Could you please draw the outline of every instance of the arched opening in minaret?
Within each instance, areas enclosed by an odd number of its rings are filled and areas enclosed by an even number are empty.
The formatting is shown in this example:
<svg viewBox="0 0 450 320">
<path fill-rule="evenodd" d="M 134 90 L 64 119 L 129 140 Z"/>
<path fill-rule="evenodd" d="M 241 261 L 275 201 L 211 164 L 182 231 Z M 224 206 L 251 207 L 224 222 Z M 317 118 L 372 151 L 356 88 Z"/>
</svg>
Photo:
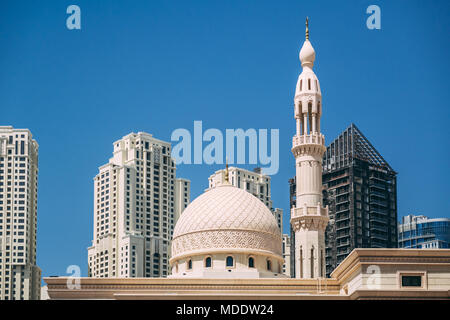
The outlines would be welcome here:
<svg viewBox="0 0 450 320">
<path fill-rule="evenodd" d="M 302 80 L 300 80 L 300 85 L 299 90 L 302 91 Z"/>
<path fill-rule="evenodd" d="M 311 90 L 311 79 L 308 79 L 308 90 Z"/>
<path fill-rule="evenodd" d="M 300 100 L 296 105 L 296 111 L 295 109 L 297 131 L 297 135 L 302 135 L 302 121 L 303 123 L 302 116 L 302 103 Z"/>
<path fill-rule="evenodd" d="M 311 270 L 311 278 L 314 278 L 314 245 L 311 249 L 311 262 L 310 260 L 311 264 L 310 268 Z"/>
<path fill-rule="evenodd" d="M 323 265 L 322 261 L 323 255 L 322 250 L 319 249 L 318 254 L 319 252 L 318 267 L 318 277 L 322 277 L 323 272 L 322 271 L 322 265 Z"/>
<path fill-rule="evenodd" d="M 300 117 L 301 119 L 302 109 L 302 103 L 300 100 L 297 105 L 297 109 L 296 112 L 299 118 Z"/>
<path fill-rule="evenodd" d="M 324 264 L 323 261 L 324 263 L 323 258 L 323 250 L 321 250 L 320 253 L 320 264 L 319 268 L 320 272 L 320 276 L 323 277 L 324 275 L 324 267 L 323 269 Z"/>
<path fill-rule="evenodd" d="M 300 255 L 299 253 L 300 259 L 299 257 L 300 263 L 300 278 L 303 278 L 303 251 L 301 246 L 300 248 Z"/>
<path fill-rule="evenodd" d="M 312 102 L 309 102 L 308 105 L 308 128 L 307 132 L 310 134 L 311 134 L 313 130 L 312 117 Z"/>
<path fill-rule="evenodd" d="M 317 103 L 317 112 L 315 122 L 316 120 L 316 132 L 319 133 L 320 131 L 320 122 L 321 108 L 321 104 L 319 100 Z"/>
</svg>

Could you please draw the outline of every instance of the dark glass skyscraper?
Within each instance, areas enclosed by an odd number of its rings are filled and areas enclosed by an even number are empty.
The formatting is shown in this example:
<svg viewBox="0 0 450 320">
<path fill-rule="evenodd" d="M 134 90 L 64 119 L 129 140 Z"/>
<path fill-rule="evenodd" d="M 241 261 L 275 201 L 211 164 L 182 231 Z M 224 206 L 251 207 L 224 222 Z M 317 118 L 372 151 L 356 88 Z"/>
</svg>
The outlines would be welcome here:
<svg viewBox="0 0 450 320">
<path fill-rule="evenodd" d="M 328 206 L 330 220 L 325 234 L 326 248 L 326 271 L 327 277 L 345 257 L 355 248 L 394 248 L 398 247 L 397 238 L 397 208 L 396 173 L 355 125 L 352 124 L 332 142 L 328 146 L 323 159 L 323 198 L 324 206 Z M 291 207 L 295 201 L 295 195 L 291 193 L 295 188 L 295 179 L 290 179 L 291 200 Z M 291 239 L 291 243 L 295 243 L 295 239 Z M 294 268 L 291 262 L 291 271 Z"/>
</svg>

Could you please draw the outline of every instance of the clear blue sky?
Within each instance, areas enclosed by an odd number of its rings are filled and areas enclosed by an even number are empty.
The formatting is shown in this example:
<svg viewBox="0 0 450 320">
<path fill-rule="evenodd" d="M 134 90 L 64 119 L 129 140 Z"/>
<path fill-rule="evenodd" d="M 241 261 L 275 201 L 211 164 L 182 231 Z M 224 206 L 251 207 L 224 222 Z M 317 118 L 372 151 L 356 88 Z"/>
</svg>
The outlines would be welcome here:
<svg viewBox="0 0 450 320">
<path fill-rule="evenodd" d="M 301 68 L 297 55 L 304 39 L 304 17 L 310 16 L 310 38 L 316 51 L 315 71 L 321 83 L 323 98 L 322 130 L 328 143 L 353 121 L 398 173 L 398 216 L 416 212 L 433 217 L 449 216 L 449 77 L 450 1 L 266 1 L 262 0 L 142 1 L 73 0 L 69 1 L 16 1 L 0 2 L 0 124 L 30 129 L 39 144 L 39 178 L 37 258 L 44 275 L 64 275 L 68 265 L 81 265 L 83 275 L 87 275 L 87 249 L 93 237 L 93 179 L 100 165 L 106 163 L 112 154 L 112 142 L 131 132 L 146 131 L 163 140 L 169 140 L 173 129 L 181 128 L 193 129 L 193 120 L 203 120 L 203 128 L 280 128 L 280 172 L 272 177 L 272 194 L 274 206 L 284 208 L 284 230 L 288 230 L 289 189 L 288 180 L 294 173 L 294 159 L 290 151 L 292 136 L 295 130 L 292 105 L 295 84 Z M 177 175 L 192 180 L 192 198 L 201 194 L 208 184 L 207 177 L 220 166 L 182 165 L 177 168 Z M 66 9 L 72 3 L 81 7 L 82 30 L 67 30 L 66 25 Z M 365 9 L 373 3 L 381 7 L 381 30 L 367 30 Z"/>
</svg>

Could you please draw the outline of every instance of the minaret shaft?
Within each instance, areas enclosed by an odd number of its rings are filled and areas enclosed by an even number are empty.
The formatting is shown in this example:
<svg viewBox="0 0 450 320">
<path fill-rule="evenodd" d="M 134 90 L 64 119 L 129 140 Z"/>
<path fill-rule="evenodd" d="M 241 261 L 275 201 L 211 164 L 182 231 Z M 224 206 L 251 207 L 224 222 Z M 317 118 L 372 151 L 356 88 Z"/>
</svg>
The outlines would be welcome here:
<svg viewBox="0 0 450 320">
<path fill-rule="evenodd" d="M 328 220 L 328 209 L 323 207 L 322 198 L 322 158 L 326 149 L 324 137 L 320 132 L 320 121 L 322 109 L 320 88 L 318 80 L 312 69 L 315 58 L 315 52 L 307 37 L 300 52 L 300 58 L 303 68 L 298 80 L 294 101 L 296 124 L 296 134 L 293 138 L 292 151 L 296 160 L 296 207 L 291 209 L 291 224 L 295 234 L 296 278 L 316 278 L 325 276 L 325 239 L 324 235 Z"/>
</svg>

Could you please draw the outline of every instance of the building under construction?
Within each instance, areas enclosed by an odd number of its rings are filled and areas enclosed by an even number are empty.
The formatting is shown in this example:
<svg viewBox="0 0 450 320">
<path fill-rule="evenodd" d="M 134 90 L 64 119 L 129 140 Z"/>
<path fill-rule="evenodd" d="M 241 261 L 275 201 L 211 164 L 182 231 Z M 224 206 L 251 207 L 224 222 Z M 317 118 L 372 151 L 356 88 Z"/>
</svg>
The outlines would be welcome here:
<svg viewBox="0 0 450 320">
<path fill-rule="evenodd" d="M 397 212 L 396 173 L 355 125 L 351 124 L 348 128 L 341 133 L 334 141 L 329 144 L 323 158 L 323 172 L 322 177 L 324 206 L 328 206 L 330 220 L 325 234 L 326 248 L 326 271 L 327 277 L 354 248 L 397 248 Z M 295 178 L 289 180 L 290 186 L 290 205 L 295 207 Z M 291 260 L 291 276 L 295 269 Z M 296 243 L 293 238 L 290 243 Z M 291 246 L 291 251 L 296 249 Z M 295 236 L 291 231 L 291 237 Z M 294 256 L 292 251 L 290 257 Z"/>
</svg>

